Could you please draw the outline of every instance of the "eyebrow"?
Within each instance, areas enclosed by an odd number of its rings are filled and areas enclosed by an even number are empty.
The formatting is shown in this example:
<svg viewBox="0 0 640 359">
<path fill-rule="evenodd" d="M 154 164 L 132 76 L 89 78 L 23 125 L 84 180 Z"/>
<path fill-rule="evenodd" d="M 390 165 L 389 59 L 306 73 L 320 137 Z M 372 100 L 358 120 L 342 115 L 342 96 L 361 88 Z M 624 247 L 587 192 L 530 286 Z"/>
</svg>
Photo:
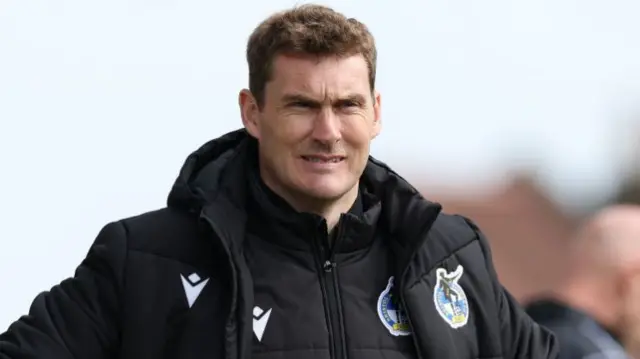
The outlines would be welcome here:
<svg viewBox="0 0 640 359">
<path fill-rule="evenodd" d="M 301 102 L 313 104 L 321 104 L 322 101 L 317 100 L 308 96 L 300 94 L 287 94 L 282 97 L 282 101 L 286 103 L 290 103 Z M 348 102 L 354 102 L 360 105 L 365 105 L 366 101 L 365 97 L 359 94 L 351 94 L 344 97 L 338 98 L 333 101 L 333 105 Z"/>
<path fill-rule="evenodd" d="M 304 95 L 298 94 L 287 94 L 282 97 L 282 101 L 288 103 L 300 102 L 311 103 L 320 103 L 320 101 L 318 101 L 310 97 Z"/>
</svg>

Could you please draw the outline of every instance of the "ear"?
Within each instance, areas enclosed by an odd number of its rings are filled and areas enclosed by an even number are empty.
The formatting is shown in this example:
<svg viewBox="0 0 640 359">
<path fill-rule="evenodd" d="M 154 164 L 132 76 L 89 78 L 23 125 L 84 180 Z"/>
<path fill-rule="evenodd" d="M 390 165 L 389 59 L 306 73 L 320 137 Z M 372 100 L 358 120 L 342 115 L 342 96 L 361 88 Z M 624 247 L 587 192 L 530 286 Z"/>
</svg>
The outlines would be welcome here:
<svg viewBox="0 0 640 359">
<path fill-rule="evenodd" d="M 240 108 L 242 121 L 245 128 L 250 135 L 258 140 L 260 137 L 259 114 L 259 109 L 255 98 L 251 92 L 247 88 L 240 91 L 238 100 Z"/>
<path fill-rule="evenodd" d="M 374 122 L 372 128 L 371 139 L 375 138 L 380 134 L 382 125 L 381 122 L 381 96 L 379 92 L 375 91 L 373 101 L 374 101 L 373 105 L 374 109 Z"/>
</svg>

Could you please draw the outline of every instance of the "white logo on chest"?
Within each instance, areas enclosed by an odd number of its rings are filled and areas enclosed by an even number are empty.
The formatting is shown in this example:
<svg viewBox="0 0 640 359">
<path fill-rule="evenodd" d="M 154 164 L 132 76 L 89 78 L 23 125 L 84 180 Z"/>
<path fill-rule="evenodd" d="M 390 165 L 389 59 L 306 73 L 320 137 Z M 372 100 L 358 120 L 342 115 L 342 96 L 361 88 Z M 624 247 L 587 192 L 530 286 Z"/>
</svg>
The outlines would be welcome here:
<svg viewBox="0 0 640 359">
<path fill-rule="evenodd" d="M 266 312 L 256 305 L 253 310 L 253 330 L 255 335 L 259 342 L 261 342 L 263 336 L 271 314 L 272 309 L 270 307 Z"/>
<path fill-rule="evenodd" d="M 194 272 L 186 278 L 181 274 L 181 279 L 189 307 L 191 308 L 200 294 L 208 282 L 209 278 L 202 280 L 198 274 Z"/>
</svg>

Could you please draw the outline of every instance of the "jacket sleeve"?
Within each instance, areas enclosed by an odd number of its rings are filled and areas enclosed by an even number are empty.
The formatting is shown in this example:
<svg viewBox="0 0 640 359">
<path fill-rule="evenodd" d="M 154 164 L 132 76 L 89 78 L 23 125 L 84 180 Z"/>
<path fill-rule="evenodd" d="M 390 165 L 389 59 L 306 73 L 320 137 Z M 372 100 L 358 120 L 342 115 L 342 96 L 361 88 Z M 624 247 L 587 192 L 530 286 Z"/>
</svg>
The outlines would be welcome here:
<svg viewBox="0 0 640 359">
<path fill-rule="evenodd" d="M 74 276 L 63 281 L 49 290 L 38 295 L 31 304 L 28 315 L 22 317 L 11 324 L 6 332 L 0 334 L 0 359 L 24 359 L 28 358 L 49 359 L 70 359 L 81 358 L 104 359 L 112 357 L 117 345 L 119 333 L 120 301 L 124 267 L 126 258 L 126 236 L 124 224 L 114 222 L 107 225 L 101 230 L 81 264 L 77 268 Z"/>
<path fill-rule="evenodd" d="M 493 263 L 490 246 L 486 238 L 474 223 L 469 222 L 476 232 L 485 256 L 486 265 L 490 274 L 497 304 L 501 339 L 504 359 L 557 359 L 559 355 L 559 346 L 555 335 L 532 320 L 525 311 L 505 288 L 500 283 Z"/>
</svg>

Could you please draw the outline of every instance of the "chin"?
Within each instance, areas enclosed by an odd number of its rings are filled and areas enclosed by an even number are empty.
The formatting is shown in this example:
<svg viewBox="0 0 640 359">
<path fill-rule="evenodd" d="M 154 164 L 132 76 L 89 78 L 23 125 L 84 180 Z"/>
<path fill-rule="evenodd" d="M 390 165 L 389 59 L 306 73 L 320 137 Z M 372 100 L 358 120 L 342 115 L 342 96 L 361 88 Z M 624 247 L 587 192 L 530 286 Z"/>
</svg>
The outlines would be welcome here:
<svg viewBox="0 0 640 359">
<path fill-rule="evenodd" d="M 355 184 L 351 183 L 347 184 L 343 182 L 341 183 L 329 183 L 329 181 L 322 181 L 325 183 L 308 183 L 299 187 L 299 191 L 307 195 L 307 196 L 321 200 L 332 200 L 340 198 L 351 190 Z"/>
</svg>

